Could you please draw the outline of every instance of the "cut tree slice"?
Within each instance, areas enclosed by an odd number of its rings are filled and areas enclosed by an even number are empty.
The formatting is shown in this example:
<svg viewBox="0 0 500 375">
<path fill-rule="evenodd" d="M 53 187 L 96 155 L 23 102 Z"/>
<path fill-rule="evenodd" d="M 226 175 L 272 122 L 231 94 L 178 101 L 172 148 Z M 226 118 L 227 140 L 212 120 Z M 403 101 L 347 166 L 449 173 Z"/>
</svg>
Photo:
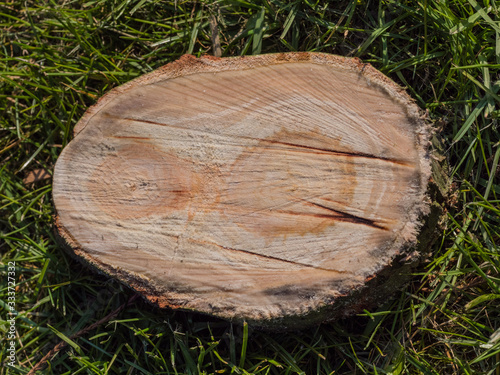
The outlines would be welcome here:
<svg viewBox="0 0 500 375">
<path fill-rule="evenodd" d="M 403 90 L 378 71 L 356 59 L 313 53 L 294 53 L 223 59 L 186 57 L 111 91 L 84 115 L 75 129 L 75 139 L 65 148 L 56 165 L 53 192 L 59 233 L 75 254 L 101 270 L 121 280 L 158 305 L 193 310 L 225 318 L 265 325 L 281 324 L 292 325 L 307 324 L 355 311 L 372 291 L 359 294 L 378 273 L 415 248 L 423 219 L 429 208 L 426 192 L 430 174 L 428 128 L 414 103 Z"/>
</svg>

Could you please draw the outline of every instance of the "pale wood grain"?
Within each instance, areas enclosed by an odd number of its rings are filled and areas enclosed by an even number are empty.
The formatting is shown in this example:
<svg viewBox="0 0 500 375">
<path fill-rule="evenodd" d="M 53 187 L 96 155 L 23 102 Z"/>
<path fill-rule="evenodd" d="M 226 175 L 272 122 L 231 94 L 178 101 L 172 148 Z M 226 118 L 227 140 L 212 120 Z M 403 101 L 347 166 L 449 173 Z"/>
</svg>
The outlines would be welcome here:
<svg viewBox="0 0 500 375">
<path fill-rule="evenodd" d="M 191 309 L 232 319 L 262 321 L 288 316 L 299 316 L 335 304 L 335 300 L 352 292 L 390 264 L 395 256 L 415 246 L 420 225 L 419 217 L 427 212 L 426 188 L 430 173 L 427 152 L 427 128 L 414 104 L 402 90 L 370 66 L 356 60 L 321 54 L 288 54 L 235 59 L 200 59 L 186 58 L 112 91 L 86 113 L 76 128 L 76 137 L 64 150 L 55 167 L 53 195 L 58 215 L 58 231 L 80 257 L 133 286 L 159 305 Z"/>
</svg>

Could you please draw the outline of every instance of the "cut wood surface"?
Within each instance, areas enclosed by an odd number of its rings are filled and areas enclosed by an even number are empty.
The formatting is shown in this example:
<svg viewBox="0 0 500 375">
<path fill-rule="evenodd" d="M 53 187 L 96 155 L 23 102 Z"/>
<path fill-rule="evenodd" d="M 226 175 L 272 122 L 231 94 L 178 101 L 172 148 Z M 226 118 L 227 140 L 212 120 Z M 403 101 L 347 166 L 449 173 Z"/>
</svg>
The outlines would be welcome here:
<svg viewBox="0 0 500 375">
<path fill-rule="evenodd" d="M 313 321 L 339 315 L 339 307 L 354 312 L 356 301 L 345 299 L 361 290 L 384 269 L 416 247 L 423 217 L 429 208 L 426 191 L 430 173 L 427 127 L 414 103 L 402 89 L 372 67 L 355 59 L 323 54 L 301 53 L 218 59 L 186 57 L 111 91 L 86 113 L 76 127 L 74 140 L 64 149 L 55 167 L 53 192 L 59 234 L 75 254 L 101 270 L 123 281 L 159 306 L 193 310 L 225 318 L 262 324 L 298 320 Z"/>
</svg>

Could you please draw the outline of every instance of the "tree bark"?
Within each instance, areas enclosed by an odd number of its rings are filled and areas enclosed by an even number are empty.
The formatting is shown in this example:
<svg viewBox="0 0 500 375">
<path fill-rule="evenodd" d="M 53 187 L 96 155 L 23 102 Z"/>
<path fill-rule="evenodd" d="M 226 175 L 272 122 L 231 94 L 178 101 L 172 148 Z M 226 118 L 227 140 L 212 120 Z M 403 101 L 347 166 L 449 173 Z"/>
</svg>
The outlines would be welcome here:
<svg viewBox="0 0 500 375">
<path fill-rule="evenodd" d="M 431 169 L 429 126 L 406 92 L 367 63 L 354 59 L 315 53 L 292 53 L 235 58 L 196 58 L 188 56 L 111 91 L 90 108 L 76 126 L 74 139 L 63 151 L 55 167 L 53 197 L 57 212 L 56 227 L 65 244 L 81 259 L 132 287 L 160 307 L 180 308 L 263 326 L 300 326 L 356 312 L 372 304 L 400 286 L 418 255 L 429 238 L 440 214 L 439 206 L 432 203 L 428 188 L 430 175 L 442 173 Z"/>
</svg>

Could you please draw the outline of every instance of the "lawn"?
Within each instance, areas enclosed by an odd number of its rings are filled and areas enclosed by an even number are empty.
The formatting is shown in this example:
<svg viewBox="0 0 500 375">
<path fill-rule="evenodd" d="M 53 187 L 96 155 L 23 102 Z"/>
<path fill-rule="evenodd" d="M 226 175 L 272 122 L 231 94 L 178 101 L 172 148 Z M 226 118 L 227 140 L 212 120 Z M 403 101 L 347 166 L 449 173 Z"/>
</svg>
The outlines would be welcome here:
<svg viewBox="0 0 500 375">
<path fill-rule="evenodd" d="M 14 0 L 0 2 L 0 251 L 2 256 L 0 302 L 0 374 L 26 374 L 34 368 L 41 374 L 482 374 L 500 375 L 500 130 L 497 122 L 500 114 L 500 3 L 494 1 L 464 0 L 377 1 L 363 0 L 318 1 L 244 0 L 197 1 L 119 0 Z M 182 54 L 235 56 L 289 51 L 315 51 L 357 57 L 377 68 L 406 89 L 427 115 L 442 144 L 441 154 L 452 182 L 437 240 L 408 285 L 381 306 L 354 317 L 292 332 L 267 332 L 195 314 L 155 309 L 120 284 L 83 267 L 64 252 L 54 239 L 51 175 L 59 153 L 72 138 L 73 127 L 89 106 L 110 89 L 179 58 Z"/>
</svg>

